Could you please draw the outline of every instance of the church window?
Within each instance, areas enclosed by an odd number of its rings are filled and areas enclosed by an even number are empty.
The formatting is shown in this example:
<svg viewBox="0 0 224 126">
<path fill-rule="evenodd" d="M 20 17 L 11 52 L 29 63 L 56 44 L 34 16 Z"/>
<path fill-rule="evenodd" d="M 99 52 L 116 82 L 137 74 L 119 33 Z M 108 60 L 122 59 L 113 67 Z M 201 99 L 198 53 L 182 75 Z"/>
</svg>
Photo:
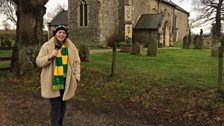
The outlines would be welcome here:
<svg viewBox="0 0 224 126">
<path fill-rule="evenodd" d="M 80 26 L 82 27 L 83 26 L 87 26 L 87 19 L 88 21 L 87 16 L 87 12 L 88 12 L 87 8 L 87 4 L 85 0 L 82 0 L 79 5 L 80 11 L 79 10 L 80 15 L 79 13 Z"/>
</svg>

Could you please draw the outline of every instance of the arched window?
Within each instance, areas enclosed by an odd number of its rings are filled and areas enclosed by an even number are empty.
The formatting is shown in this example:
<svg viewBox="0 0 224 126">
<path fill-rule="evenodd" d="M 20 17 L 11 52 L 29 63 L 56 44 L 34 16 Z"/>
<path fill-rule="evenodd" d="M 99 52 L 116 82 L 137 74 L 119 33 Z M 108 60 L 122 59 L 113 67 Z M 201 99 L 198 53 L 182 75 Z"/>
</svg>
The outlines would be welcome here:
<svg viewBox="0 0 224 126">
<path fill-rule="evenodd" d="M 87 26 L 88 19 L 86 18 L 88 18 L 87 13 L 88 12 L 87 8 L 87 4 L 85 0 L 82 0 L 79 5 L 80 11 L 79 18 L 80 22 L 80 26 Z"/>
</svg>

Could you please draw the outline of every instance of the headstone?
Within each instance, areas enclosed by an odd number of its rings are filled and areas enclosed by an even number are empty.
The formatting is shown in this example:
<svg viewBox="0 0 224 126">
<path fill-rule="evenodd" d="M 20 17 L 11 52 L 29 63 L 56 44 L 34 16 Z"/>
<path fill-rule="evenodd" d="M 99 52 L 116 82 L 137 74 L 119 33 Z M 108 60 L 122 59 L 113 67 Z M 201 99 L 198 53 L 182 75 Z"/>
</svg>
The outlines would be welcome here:
<svg viewBox="0 0 224 126">
<path fill-rule="evenodd" d="M 194 49 L 202 49 L 203 42 L 202 38 L 197 35 L 194 37 Z"/>
<path fill-rule="evenodd" d="M 157 56 L 158 40 L 157 39 L 153 37 L 150 41 L 149 40 L 148 47 L 147 56 Z"/>
<path fill-rule="evenodd" d="M 132 44 L 132 53 L 130 54 L 136 55 L 140 55 L 142 48 L 141 50 L 141 46 L 138 42 L 134 42 L 136 43 Z"/>
<path fill-rule="evenodd" d="M 218 38 L 212 38 L 211 52 L 211 56 L 216 57 L 218 56 L 219 50 L 220 45 L 221 47 L 220 39 Z"/>
<path fill-rule="evenodd" d="M 183 41 L 183 48 L 185 49 L 189 49 L 190 47 L 190 42 L 188 40 L 188 36 L 186 36 L 188 35 L 184 36 Z"/>
<path fill-rule="evenodd" d="M 204 49 L 208 49 L 209 47 L 209 41 L 205 39 L 209 39 L 207 38 L 203 39 L 202 37 L 203 42 L 202 40 L 202 48 Z"/>
<path fill-rule="evenodd" d="M 215 56 L 214 57 L 218 56 L 219 50 L 219 48 L 221 44 L 220 43 L 216 43 L 218 44 L 212 46 L 211 51 L 211 56 Z"/>
<path fill-rule="evenodd" d="M 83 44 L 81 44 L 79 50 L 79 55 L 81 62 L 89 62 L 89 49 L 87 45 Z"/>
<path fill-rule="evenodd" d="M 203 33 L 203 29 L 200 29 L 200 37 L 202 37 Z"/>
</svg>

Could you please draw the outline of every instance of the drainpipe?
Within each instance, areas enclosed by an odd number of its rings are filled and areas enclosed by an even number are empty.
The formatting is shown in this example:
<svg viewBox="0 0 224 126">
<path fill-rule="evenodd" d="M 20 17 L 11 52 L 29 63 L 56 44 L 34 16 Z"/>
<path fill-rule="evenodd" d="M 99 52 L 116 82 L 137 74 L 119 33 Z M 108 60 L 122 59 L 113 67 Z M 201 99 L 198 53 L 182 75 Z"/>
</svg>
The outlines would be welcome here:
<svg viewBox="0 0 224 126">
<path fill-rule="evenodd" d="M 158 13 L 160 13 L 160 6 L 161 0 L 158 0 L 157 5 L 158 9 L 157 7 Z"/>
<path fill-rule="evenodd" d="M 176 21 L 176 12 L 175 14 L 176 10 L 176 7 L 173 7 L 173 18 L 172 27 L 172 31 L 173 39 L 172 37 L 173 41 L 176 41 L 175 34 L 176 30 L 175 32 L 176 28 L 176 24 L 177 26 Z"/>
</svg>

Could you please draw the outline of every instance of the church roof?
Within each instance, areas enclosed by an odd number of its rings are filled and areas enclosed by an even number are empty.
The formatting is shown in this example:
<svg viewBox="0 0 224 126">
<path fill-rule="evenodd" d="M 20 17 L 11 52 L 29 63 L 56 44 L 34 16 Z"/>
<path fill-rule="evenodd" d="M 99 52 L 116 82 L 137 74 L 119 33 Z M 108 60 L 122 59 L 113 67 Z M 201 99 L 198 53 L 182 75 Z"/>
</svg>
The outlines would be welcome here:
<svg viewBox="0 0 224 126">
<path fill-rule="evenodd" d="M 68 25 L 68 11 L 64 10 L 62 10 L 59 14 L 58 12 L 58 16 L 57 14 L 52 21 L 48 23 L 50 27 L 51 26 L 56 26 L 61 24 L 66 25 Z"/>
<path fill-rule="evenodd" d="M 146 30 L 148 29 L 153 30 L 157 30 L 161 25 L 163 18 L 163 14 L 142 14 L 134 28 L 134 29 L 138 29 L 139 31 L 139 29 L 144 30 L 142 29 Z"/>
<path fill-rule="evenodd" d="M 189 12 L 188 12 L 176 4 L 170 0 L 160 0 L 163 2 L 170 5 L 171 6 L 172 6 L 181 11 L 189 15 L 190 15 Z"/>
</svg>

